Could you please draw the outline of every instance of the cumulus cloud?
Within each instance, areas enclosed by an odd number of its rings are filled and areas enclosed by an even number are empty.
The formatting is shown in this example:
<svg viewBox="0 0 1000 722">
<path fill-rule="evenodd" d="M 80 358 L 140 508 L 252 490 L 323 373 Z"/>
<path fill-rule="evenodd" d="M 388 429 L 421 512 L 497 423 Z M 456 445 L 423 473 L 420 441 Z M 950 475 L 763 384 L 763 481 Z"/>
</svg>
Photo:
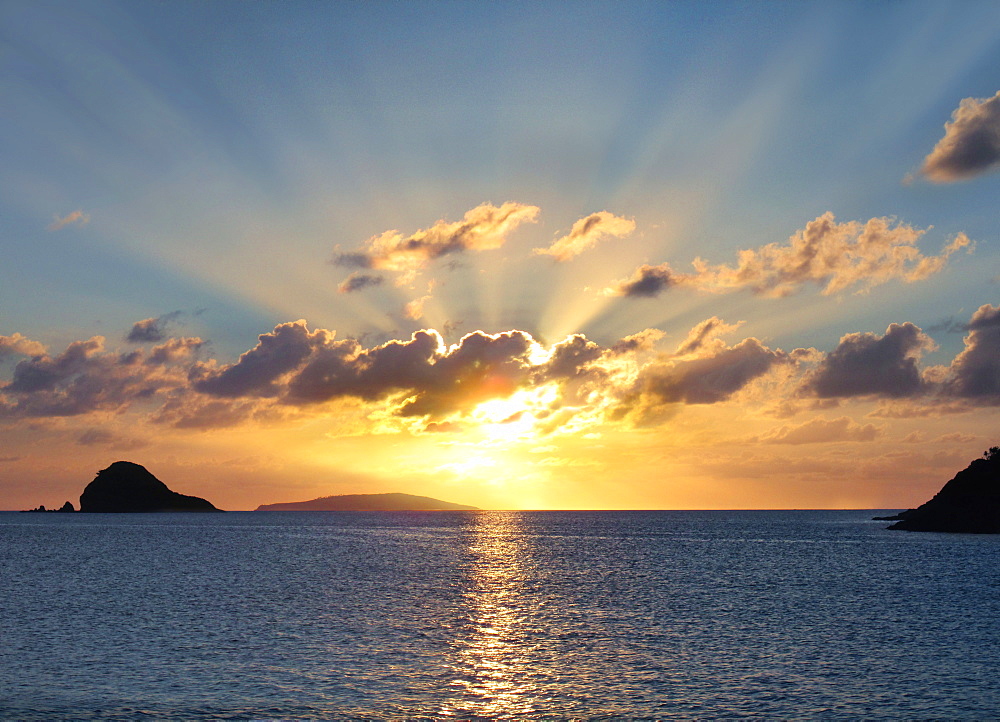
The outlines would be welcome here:
<svg viewBox="0 0 1000 722">
<path fill-rule="evenodd" d="M 237 362 L 215 369 L 209 364 L 202 365 L 196 372 L 196 379 L 193 385 L 196 390 L 210 395 L 226 397 L 255 396 L 276 396 L 279 392 L 277 381 L 284 375 L 293 371 L 317 348 L 325 346 L 333 342 L 334 333 L 322 329 L 310 332 L 304 319 L 279 325 L 272 332 L 260 335 L 256 346 L 241 355 Z"/>
<path fill-rule="evenodd" d="M 919 173 L 934 183 L 947 183 L 970 179 L 1000 167 L 1000 90 L 993 97 L 980 99 L 970 97 L 962 100 L 949 121 L 945 123 L 945 135 L 924 160 Z"/>
<path fill-rule="evenodd" d="M 371 287 L 380 285 L 383 281 L 382 277 L 374 274 L 359 272 L 353 272 L 343 281 L 338 286 L 338 293 L 345 294 L 359 291 Z"/>
<path fill-rule="evenodd" d="M 631 277 L 616 281 L 610 286 L 602 290 L 602 295 L 616 297 L 638 297 L 651 298 L 659 296 L 662 292 L 674 286 L 684 283 L 686 277 L 674 273 L 669 264 L 665 263 L 656 266 L 644 264 L 637 268 Z"/>
<path fill-rule="evenodd" d="M 90 220 L 90 216 L 78 209 L 63 217 L 55 215 L 53 221 L 45 228 L 50 231 L 57 231 L 71 225 L 75 225 L 82 226 L 87 224 Z"/>
<path fill-rule="evenodd" d="M 502 246 L 511 232 L 524 222 L 534 222 L 540 210 L 538 207 L 508 201 L 499 207 L 486 203 L 469 210 L 461 221 L 451 222 L 440 220 L 430 227 L 406 236 L 397 230 L 390 230 L 370 238 L 358 251 L 334 255 L 333 261 L 336 265 L 384 270 L 403 274 L 404 281 L 410 279 L 432 260 L 449 254 L 496 249 Z"/>
<path fill-rule="evenodd" d="M 779 297 L 791 295 L 807 283 L 823 286 L 821 293 L 827 296 L 857 285 L 863 291 L 895 279 L 911 282 L 922 280 L 941 270 L 949 257 L 959 249 L 969 247 L 971 243 L 965 234 L 959 234 L 936 256 L 924 256 L 915 245 L 926 231 L 902 223 L 894 224 L 890 218 L 873 218 L 864 223 L 854 221 L 837 223 L 833 214 L 828 212 L 807 224 L 805 228 L 793 235 L 786 244 L 771 243 L 760 248 L 740 251 L 737 266 L 711 265 L 702 259 L 695 260 L 696 273 L 689 279 L 691 283 L 706 290 L 727 291 L 746 288 L 762 296 Z"/>
<path fill-rule="evenodd" d="M 603 291 L 605 296 L 654 297 L 672 287 L 685 286 L 711 292 L 724 293 L 745 289 L 766 297 L 784 297 L 799 291 L 806 283 L 821 286 L 821 293 L 828 296 L 855 286 L 861 293 L 892 280 L 911 282 L 923 280 L 943 269 L 951 255 L 964 247 L 971 251 L 973 244 L 964 233 L 960 233 L 945 245 L 939 255 L 924 255 L 916 245 L 926 231 L 886 218 L 873 218 L 863 223 L 854 221 L 837 223 L 833 214 L 828 212 L 812 221 L 783 244 L 773 243 L 754 249 L 740 250 L 737 265 L 712 265 L 700 257 L 694 260 L 694 273 L 677 273 L 667 264 L 640 266 L 629 279 L 619 281 Z"/>
<path fill-rule="evenodd" d="M 568 234 L 558 239 L 549 247 L 533 249 L 536 255 L 550 255 L 557 261 L 566 261 L 578 255 L 608 236 L 623 237 L 634 231 L 636 225 L 634 220 L 616 216 L 606 211 L 601 211 L 582 218 L 575 222 Z"/>
<path fill-rule="evenodd" d="M 17 332 L 9 336 L 0 335 L 0 359 L 11 356 L 38 356 L 46 353 L 46 347 L 39 342 L 30 339 Z"/>
<path fill-rule="evenodd" d="M 885 430 L 872 424 L 858 424 L 846 416 L 831 420 L 820 418 L 812 419 L 798 426 L 783 426 L 760 436 L 759 440 L 766 443 L 783 444 L 804 444 L 846 442 L 869 442 L 880 438 Z"/>
<path fill-rule="evenodd" d="M 804 385 L 805 392 L 822 398 L 845 398 L 863 396 L 898 398 L 916 395 L 927 390 L 917 363 L 923 353 L 935 349 L 935 343 L 911 322 L 900 324 L 891 324 L 883 337 L 870 333 L 852 333 L 842 337 L 837 347 L 827 355 L 806 379 Z"/>
<path fill-rule="evenodd" d="M 176 365 L 169 362 L 171 358 L 186 357 L 186 353 L 162 351 L 166 355 L 149 364 L 150 357 L 140 350 L 124 354 L 106 351 L 103 337 L 97 336 L 85 341 L 72 342 L 62 353 L 55 356 L 43 354 L 21 361 L 15 366 L 11 381 L 0 387 L 0 416 L 12 418 L 77 416 L 95 411 L 121 411 L 133 403 L 154 399 L 157 395 L 188 386 L 188 370 L 185 364 Z M 199 339 L 181 339 L 176 342 L 189 350 L 201 344 Z"/>
<path fill-rule="evenodd" d="M 972 316 L 966 328 L 969 332 L 964 340 L 965 348 L 952 362 L 946 384 L 948 392 L 952 395 L 982 403 L 996 404 L 1000 402 L 1000 305 L 995 307 L 988 304 L 980 307 Z"/>
<path fill-rule="evenodd" d="M 782 351 L 769 349 L 755 338 L 750 337 L 731 347 L 717 347 L 713 354 L 690 359 L 667 359 L 645 365 L 640 371 L 629 393 L 624 394 L 612 417 L 630 419 L 638 425 L 648 425 L 668 416 L 672 407 L 681 404 L 712 404 L 724 401 L 776 367 L 795 363 L 793 356 Z"/>
<path fill-rule="evenodd" d="M 175 321 L 182 315 L 182 311 L 174 311 L 157 317 L 144 319 L 135 323 L 126 336 L 127 341 L 135 343 L 158 342 L 168 337 L 168 326 Z"/>
</svg>

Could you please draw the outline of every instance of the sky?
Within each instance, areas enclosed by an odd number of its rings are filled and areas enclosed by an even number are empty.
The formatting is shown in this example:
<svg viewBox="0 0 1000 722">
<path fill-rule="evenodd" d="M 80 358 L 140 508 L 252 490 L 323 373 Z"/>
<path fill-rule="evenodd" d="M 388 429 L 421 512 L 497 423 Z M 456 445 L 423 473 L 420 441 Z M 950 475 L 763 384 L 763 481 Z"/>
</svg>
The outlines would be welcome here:
<svg viewBox="0 0 1000 722">
<path fill-rule="evenodd" d="M 60 506 L 114 460 L 139 462 L 172 488 L 232 509 L 346 493 L 404 492 L 499 509 L 905 508 L 920 504 L 986 448 L 997 445 L 1000 402 L 1000 5 L 994 2 L 531 2 L 61 2 L 5 0 L 0 12 L 0 509 Z"/>
</svg>

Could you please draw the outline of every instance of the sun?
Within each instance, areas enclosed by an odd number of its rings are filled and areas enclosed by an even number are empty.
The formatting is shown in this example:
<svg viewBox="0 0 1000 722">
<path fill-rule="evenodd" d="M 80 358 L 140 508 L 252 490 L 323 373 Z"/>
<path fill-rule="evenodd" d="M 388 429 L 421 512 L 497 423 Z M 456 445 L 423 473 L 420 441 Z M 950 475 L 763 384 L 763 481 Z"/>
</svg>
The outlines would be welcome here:
<svg viewBox="0 0 1000 722">
<path fill-rule="evenodd" d="M 539 428 L 540 420 L 551 413 L 552 404 L 558 399 L 558 390 L 553 386 L 545 386 L 533 389 L 521 389 L 506 397 L 490 399 L 479 404 L 469 415 L 468 422 L 483 438 L 483 443 L 490 444 L 497 443 L 536 442 L 540 433 Z"/>
</svg>

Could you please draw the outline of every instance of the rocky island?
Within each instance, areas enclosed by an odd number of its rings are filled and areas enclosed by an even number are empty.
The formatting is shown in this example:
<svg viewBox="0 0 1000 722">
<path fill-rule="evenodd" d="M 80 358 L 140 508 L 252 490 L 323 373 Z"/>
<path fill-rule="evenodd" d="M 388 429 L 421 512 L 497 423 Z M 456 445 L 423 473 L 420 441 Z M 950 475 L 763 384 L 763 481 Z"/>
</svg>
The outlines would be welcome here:
<svg viewBox="0 0 1000 722">
<path fill-rule="evenodd" d="M 915 509 L 911 509 L 890 517 L 876 517 L 876 519 L 895 521 L 888 529 L 895 530 L 993 534 L 1000 534 L 1000 447 L 992 447 L 952 479 L 931 499 Z"/>
<path fill-rule="evenodd" d="M 107 468 L 100 471 L 84 490 L 80 498 L 80 512 L 182 512 L 221 511 L 205 499 L 181 494 L 172 490 L 141 465 L 125 461 L 116 461 Z"/>
<path fill-rule="evenodd" d="M 477 510 L 476 507 L 458 504 L 423 496 L 418 496 L 402 493 L 383 493 L 381 494 L 353 494 L 322 497 L 308 501 L 268 504 L 259 506 L 255 511 L 425 511 L 448 510 Z"/>
</svg>

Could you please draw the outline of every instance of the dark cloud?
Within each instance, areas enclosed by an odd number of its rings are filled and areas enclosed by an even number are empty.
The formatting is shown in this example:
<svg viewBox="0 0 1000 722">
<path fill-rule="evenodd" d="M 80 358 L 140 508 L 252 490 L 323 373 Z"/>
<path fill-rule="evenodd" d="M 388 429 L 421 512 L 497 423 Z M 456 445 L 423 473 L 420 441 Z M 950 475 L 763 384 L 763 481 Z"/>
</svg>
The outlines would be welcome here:
<svg viewBox="0 0 1000 722">
<path fill-rule="evenodd" d="M 167 329 L 170 324 L 174 322 L 182 315 L 182 311 L 175 311 L 153 318 L 148 318 L 135 323 L 125 338 L 129 342 L 136 343 L 157 342 L 162 341 L 168 337 Z"/>
<path fill-rule="evenodd" d="M 373 267 L 373 261 L 368 255 L 362 252 L 353 252 L 349 253 L 338 253 L 333 256 L 330 262 L 334 265 L 343 267 L 363 269 L 369 269 Z"/>
<path fill-rule="evenodd" d="M 164 343 L 153 347 L 145 359 L 146 365 L 158 365 L 162 366 L 192 358 L 205 346 L 205 342 L 196 337 L 171 338 Z"/>
<path fill-rule="evenodd" d="M 206 364 L 195 370 L 193 387 L 198 391 L 209 395 L 227 397 L 258 396 L 265 397 L 278 395 L 280 391 L 277 381 L 284 375 L 294 371 L 318 348 L 333 342 L 333 333 L 322 329 L 312 332 L 307 329 L 305 319 L 278 325 L 272 332 L 260 335 L 256 346 L 240 356 L 237 362 L 215 370 Z"/>
<path fill-rule="evenodd" d="M 936 183 L 947 183 L 970 179 L 1000 167 L 1000 91 L 988 99 L 964 98 L 952 115 L 952 119 L 945 124 L 945 135 L 925 159 L 919 171 L 923 176 Z"/>
<path fill-rule="evenodd" d="M 613 296 L 654 298 L 681 281 L 667 263 L 654 266 L 645 264 L 636 269 L 630 278 L 618 281 L 602 291 L 604 295 Z"/>
<path fill-rule="evenodd" d="M 541 378 L 548 379 L 568 379 L 575 378 L 586 372 L 587 367 L 603 357 L 605 351 L 597 344 L 588 340 L 581 334 L 574 334 L 553 347 L 549 361 L 545 363 L 541 370 Z"/>
<path fill-rule="evenodd" d="M 754 338 L 749 338 L 732 347 L 725 349 L 711 356 L 684 362 L 651 367 L 641 375 L 640 381 L 643 385 L 643 393 L 652 396 L 665 403 L 711 404 L 725 400 L 756 378 L 766 373 L 777 363 L 790 363 L 788 356 L 782 352 L 769 349 Z"/>
<path fill-rule="evenodd" d="M 952 362 L 946 387 L 949 394 L 983 403 L 1000 404 L 1000 304 L 996 307 L 987 304 L 980 307 L 973 315 L 967 326 L 969 332 L 965 339 L 965 348 Z"/>
<path fill-rule="evenodd" d="M 428 416 L 435 417 L 471 408 L 484 400 L 507 397 L 528 381 L 531 365 L 529 355 L 535 343 L 529 334 L 521 331 L 513 331 L 497 334 L 489 334 L 478 331 L 465 336 L 434 363 L 432 375 L 427 386 L 416 390 L 416 397 L 402 406 L 399 413 L 404 416 Z"/>
<path fill-rule="evenodd" d="M 290 403 L 302 404 L 317 403 L 340 397 L 352 397 L 372 401 L 406 390 L 411 391 L 428 385 L 433 362 L 443 352 L 443 342 L 436 332 L 420 331 L 413 334 L 408 342 L 395 340 L 364 350 L 357 341 L 349 340 L 327 344 L 316 349 L 305 364 L 289 380 L 285 400 Z"/>
<path fill-rule="evenodd" d="M 356 292 L 371 287 L 377 286 L 383 283 L 383 278 L 378 275 L 356 272 L 349 275 L 338 287 L 338 292 L 342 294 Z"/>
<path fill-rule="evenodd" d="M 638 425 L 646 425 L 666 418 L 669 407 L 680 404 L 712 404 L 725 401 L 752 381 L 764 375 L 777 365 L 794 363 L 790 355 L 778 350 L 769 349 L 752 336 L 731 347 L 720 348 L 713 355 L 689 360 L 669 360 L 649 364 L 642 369 L 632 391 L 626 394 L 612 414 L 612 418 L 630 418 Z"/>
<path fill-rule="evenodd" d="M 105 351 L 103 337 L 95 337 L 89 340 L 72 342 L 62 354 L 51 356 L 45 354 L 22 361 L 15 366 L 11 382 L 0 388 L 0 415 L 13 418 L 74 416 L 100 410 L 120 411 L 134 402 L 149 400 L 164 391 L 187 386 L 187 367 L 169 364 L 169 357 L 160 358 L 154 363 L 146 363 L 147 358 L 141 350 L 122 354 Z M 189 347 L 200 345 L 199 339 L 180 339 L 176 342 Z M 172 358 L 183 358 L 183 354 Z"/>
<path fill-rule="evenodd" d="M 875 396 L 893 398 L 913 396 L 926 390 L 917 362 L 923 352 L 934 348 L 933 342 L 914 324 L 908 322 L 903 324 L 891 324 L 883 337 L 870 333 L 854 333 L 844 336 L 837 347 L 824 358 L 814 372 L 807 377 L 804 386 L 806 392 L 822 398 L 844 398 L 862 396 Z"/>
</svg>

